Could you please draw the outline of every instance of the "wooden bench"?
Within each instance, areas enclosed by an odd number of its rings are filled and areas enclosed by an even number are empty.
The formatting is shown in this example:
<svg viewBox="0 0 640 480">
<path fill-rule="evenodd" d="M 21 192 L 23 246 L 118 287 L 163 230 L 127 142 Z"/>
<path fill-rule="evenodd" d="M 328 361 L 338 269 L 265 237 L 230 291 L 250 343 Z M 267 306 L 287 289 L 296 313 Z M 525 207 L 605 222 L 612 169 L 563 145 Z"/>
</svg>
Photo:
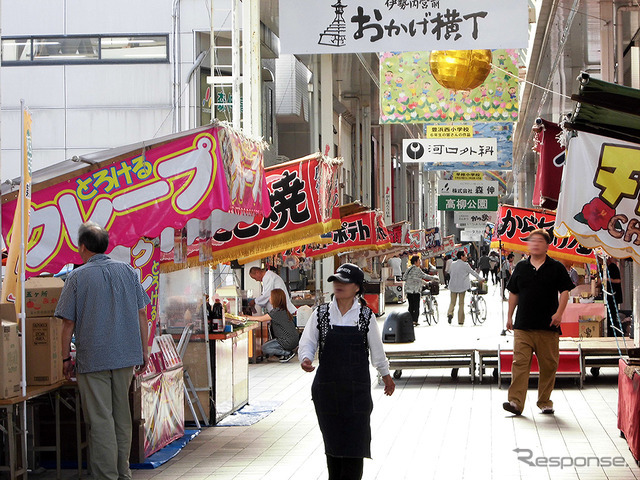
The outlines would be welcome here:
<svg viewBox="0 0 640 480">
<path fill-rule="evenodd" d="M 399 379 L 402 375 L 402 371 L 406 369 L 412 369 L 452 368 L 451 377 L 455 379 L 458 375 L 458 369 L 463 368 L 469 368 L 471 382 L 474 382 L 476 366 L 475 359 L 475 349 L 453 349 L 451 350 L 427 350 L 405 351 L 387 351 L 385 352 L 390 364 L 390 370 L 392 370 L 394 378 Z"/>
<path fill-rule="evenodd" d="M 584 372 L 584 366 L 581 347 L 578 345 L 576 350 L 560 350 L 558 368 L 556 377 L 576 378 L 579 382 L 580 388 L 583 388 Z M 511 371 L 513 359 L 513 350 L 501 350 L 498 345 L 498 380 L 499 388 L 501 388 L 502 378 L 511 378 Z M 531 376 L 535 377 L 539 376 L 539 367 L 536 355 L 534 352 L 531 364 Z"/>
</svg>

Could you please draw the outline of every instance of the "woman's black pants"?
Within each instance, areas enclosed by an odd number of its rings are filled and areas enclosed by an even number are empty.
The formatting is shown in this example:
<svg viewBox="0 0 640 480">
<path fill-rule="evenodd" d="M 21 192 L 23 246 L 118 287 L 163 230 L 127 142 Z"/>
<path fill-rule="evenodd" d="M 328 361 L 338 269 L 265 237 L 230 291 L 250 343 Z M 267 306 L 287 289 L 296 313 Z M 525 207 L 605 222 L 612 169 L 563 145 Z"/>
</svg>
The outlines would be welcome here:
<svg viewBox="0 0 640 480">
<path fill-rule="evenodd" d="M 409 303 L 408 309 L 411 314 L 414 323 L 418 323 L 420 312 L 420 299 L 421 295 L 418 293 L 407 293 L 408 305 Z"/>
<path fill-rule="evenodd" d="M 327 454 L 327 461 L 329 477 L 329 480 L 361 480 L 363 473 L 363 458 L 335 457 Z"/>
</svg>

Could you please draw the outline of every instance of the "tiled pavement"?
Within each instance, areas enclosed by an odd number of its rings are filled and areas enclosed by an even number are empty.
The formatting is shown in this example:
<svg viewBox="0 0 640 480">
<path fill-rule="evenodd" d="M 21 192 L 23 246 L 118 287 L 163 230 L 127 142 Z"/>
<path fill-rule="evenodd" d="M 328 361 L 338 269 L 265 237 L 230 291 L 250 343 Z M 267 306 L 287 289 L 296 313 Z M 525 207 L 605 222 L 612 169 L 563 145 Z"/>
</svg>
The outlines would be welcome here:
<svg viewBox="0 0 640 480">
<path fill-rule="evenodd" d="M 583 391 L 570 380 L 559 381 L 553 396 L 556 416 L 541 415 L 535 405 L 535 385 L 531 389 L 523 417 L 513 418 L 501 409 L 507 394 L 486 376 L 483 384 L 471 384 L 466 373 L 461 371 L 458 380 L 451 379 L 449 370 L 427 370 L 405 371 L 392 397 L 385 397 L 373 377 L 372 460 L 365 460 L 365 479 L 479 479 L 576 479 L 593 480 L 636 479 L 640 472 L 617 428 L 617 370 L 604 368 L 599 379 L 588 376 Z M 155 470 L 134 471 L 133 479 L 323 479 L 327 478 L 322 442 L 310 396 L 313 374 L 305 374 L 293 359 L 290 364 L 264 363 L 250 366 L 250 398 L 256 400 L 276 399 L 284 402 L 271 415 L 251 427 L 216 427 L 206 429 L 169 463 Z M 420 326 L 426 343 L 455 345 L 461 338 L 494 339 L 496 343 L 505 343 L 505 338 L 498 335 L 501 329 L 501 303 L 494 288 L 487 297 L 489 304 L 489 317 L 483 326 L 450 326 L 446 324 L 447 289 L 439 297 L 442 322 L 435 326 Z M 517 456 L 556 457 L 565 467 L 530 466 Z M 618 456 L 625 466 L 607 467 L 598 466 L 596 457 L 603 462 Z M 517 453 L 513 449 L 532 450 Z"/>
</svg>

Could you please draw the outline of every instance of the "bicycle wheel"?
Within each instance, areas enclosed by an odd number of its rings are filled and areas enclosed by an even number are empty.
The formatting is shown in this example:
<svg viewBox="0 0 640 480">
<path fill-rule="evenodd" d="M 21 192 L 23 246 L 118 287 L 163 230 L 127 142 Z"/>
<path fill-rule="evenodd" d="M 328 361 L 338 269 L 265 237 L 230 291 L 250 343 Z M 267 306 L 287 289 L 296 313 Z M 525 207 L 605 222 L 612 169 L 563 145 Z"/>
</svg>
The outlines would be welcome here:
<svg viewBox="0 0 640 480">
<path fill-rule="evenodd" d="M 439 319 L 439 315 L 438 304 L 437 299 L 432 297 L 432 307 L 433 317 L 432 317 L 435 324 L 437 324 Z"/>
<path fill-rule="evenodd" d="M 437 321 L 435 318 L 433 308 L 433 304 L 434 300 L 432 296 L 427 296 L 425 300 L 425 312 L 428 324 L 431 325 Z"/>
<path fill-rule="evenodd" d="M 423 311 L 427 324 L 430 326 L 431 325 L 431 321 L 429 313 L 428 296 L 424 296 L 422 297 Z"/>
<path fill-rule="evenodd" d="M 478 321 L 481 325 L 486 319 L 487 314 L 487 310 L 486 303 L 483 297 L 478 296 L 476 302 L 476 309 L 478 320 Z"/>
<path fill-rule="evenodd" d="M 477 307 L 476 296 L 472 295 L 469 306 L 470 308 L 470 314 L 474 325 L 478 325 L 478 311 Z"/>
</svg>

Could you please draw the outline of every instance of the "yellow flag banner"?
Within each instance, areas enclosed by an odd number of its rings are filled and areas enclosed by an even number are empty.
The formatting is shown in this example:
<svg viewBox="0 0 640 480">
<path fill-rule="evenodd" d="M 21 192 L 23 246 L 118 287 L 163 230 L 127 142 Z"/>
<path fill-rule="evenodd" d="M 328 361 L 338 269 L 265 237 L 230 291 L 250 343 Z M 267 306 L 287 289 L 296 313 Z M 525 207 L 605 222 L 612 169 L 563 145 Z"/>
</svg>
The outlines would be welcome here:
<svg viewBox="0 0 640 480">
<path fill-rule="evenodd" d="M 16 313 L 20 313 L 22 289 L 20 284 L 21 278 L 21 243 L 24 238 L 25 252 L 27 247 L 29 228 L 29 220 L 31 203 L 32 167 L 32 118 L 27 109 L 23 108 L 23 142 L 22 146 L 23 176 L 21 180 L 19 197 L 10 234 L 8 238 L 8 253 L 6 274 L 2 287 L 2 301 L 14 303 L 16 308 Z M 24 199 L 24 214 L 22 209 L 20 199 Z M 19 231 L 22 218 L 23 232 Z"/>
</svg>

